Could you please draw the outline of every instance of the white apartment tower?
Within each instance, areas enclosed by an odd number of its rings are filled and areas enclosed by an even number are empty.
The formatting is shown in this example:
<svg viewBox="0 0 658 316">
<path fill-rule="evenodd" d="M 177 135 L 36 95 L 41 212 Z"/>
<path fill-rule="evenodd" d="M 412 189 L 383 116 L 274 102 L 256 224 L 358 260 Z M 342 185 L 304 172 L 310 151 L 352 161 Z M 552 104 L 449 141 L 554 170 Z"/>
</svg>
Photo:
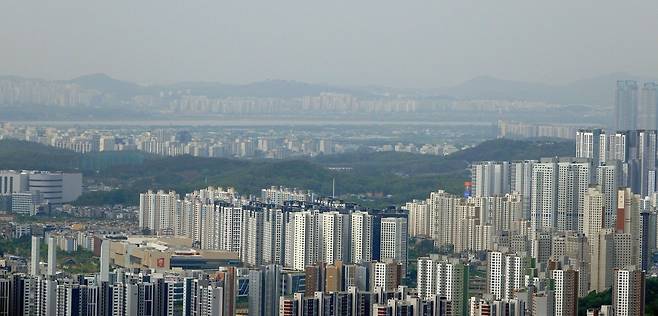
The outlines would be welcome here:
<svg viewBox="0 0 658 316">
<path fill-rule="evenodd" d="M 478 197 L 503 195 L 509 193 L 510 183 L 510 166 L 508 162 L 484 161 L 486 162 L 476 162 L 471 167 L 471 177 L 472 181 L 473 195 Z"/>
<path fill-rule="evenodd" d="M 418 267 L 417 272 L 417 283 L 418 297 L 425 300 L 433 300 L 437 295 L 443 297 L 452 302 L 452 310 L 454 315 L 461 315 L 461 308 L 465 302 L 466 298 L 467 279 L 468 267 L 457 260 L 422 257 L 417 260 Z"/>
<path fill-rule="evenodd" d="M 437 192 L 431 192 L 428 201 L 428 205 L 430 213 L 430 233 L 431 237 L 435 242 L 435 246 L 439 247 L 453 244 L 453 236 L 457 229 L 457 223 L 458 217 L 455 210 L 455 203 L 457 200 L 454 196 L 442 190 L 438 190 Z"/>
<path fill-rule="evenodd" d="M 533 165 L 538 161 L 532 160 L 527 160 L 525 161 L 515 161 L 511 163 L 510 170 L 510 191 L 519 193 L 522 197 L 523 203 L 523 215 L 524 219 L 530 219 L 530 212 L 532 185 L 532 175 Z"/>
<path fill-rule="evenodd" d="M 403 276 L 406 272 L 407 258 L 407 242 L 408 238 L 407 223 L 407 219 L 403 217 L 382 217 L 381 222 L 380 261 L 392 260 L 398 263 L 402 264 L 402 270 Z"/>
<path fill-rule="evenodd" d="M 57 271 L 56 267 L 57 267 L 56 255 L 57 247 L 56 239 L 53 237 L 49 237 L 48 240 L 48 260 L 47 275 L 50 276 L 55 276 Z"/>
<path fill-rule="evenodd" d="M 360 211 L 354 211 L 351 216 L 351 258 L 353 263 L 361 263 L 370 262 L 373 258 L 372 248 L 373 240 L 373 229 L 375 218 L 374 216 L 366 212 Z"/>
<path fill-rule="evenodd" d="M 602 129 L 581 129 L 576 132 L 576 158 L 587 158 L 592 159 L 594 166 L 598 166 L 600 161 L 601 145 L 601 141 Z"/>
<path fill-rule="evenodd" d="M 177 209 L 179 208 L 179 197 L 173 190 L 167 193 L 163 191 L 154 192 L 148 191 L 149 192 L 140 194 L 140 199 L 139 222 L 141 228 L 145 229 L 149 229 L 152 233 L 168 235 L 173 235 L 176 222 Z"/>
<path fill-rule="evenodd" d="M 263 262 L 266 264 L 275 264 L 284 265 L 285 224 L 284 213 L 279 209 L 266 209 L 264 212 L 263 245 Z"/>
<path fill-rule="evenodd" d="M 557 208 L 557 171 L 558 165 L 553 161 L 543 161 L 533 165 L 532 175 L 531 202 L 530 210 L 531 212 L 531 226 L 533 231 L 552 230 L 555 226 L 555 211 Z"/>
<path fill-rule="evenodd" d="M 319 223 L 320 256 L 320 260 L 328 264 L 333 264 L 337 261 L 350 262 L 351 251 L 349 247 L 351 246 L 350 241 L 350 225 L 351 223 L 349 214 L 342 214 L 336 211 L 332 211 L 319 214 L 320 225 Z"/>
<path fill-rule="evenodd" d="M 412 202 L 408 202 L 404 207 L 405 210 L 407 210 L 409 218 L 409 235 L 413 237 L 430 237 L 430 210 L 426 201 L 422 200 L 413 200 Z"/>
<path fill-rule="evenodd" d="M 520 289 L 524 286 L 523 261 L 521 257 L 511 254 L 503 254 L 502 252 L 492 251 L 488 253 L 487 268 L 487 290 L 496 300 L 507 299 L 512 299 L 514 291 Z"/>
<path fill-rule="evenodd" d="M 303 211 L 299 212 L 294 212 L 290 214 L 290 218 L 287 229 L 290 233 L 287 239 L 287 246 L 290 250 L 290 263 L 292 268 L 296 270 L 304 270 L 306 266 L 313 264 L 317 261 L 317 231 L 316 214 L 310 211 Z"/>
<path fill-rule="evenodd" d="M 110 251 L 111 241 L 107 239 L 103 239 L 101 244 L 100 268 L 100 282 L 110 282 Z"/>
<path fill-rule="evenodd" d="M 40 237 L 36 236 L 32 236 L 31 241 L 31 255 L 30 270 L 30 274 L 33 276 L 38 276 L 40 273 L 40 247 L 41 241 Z"/>
</svg>

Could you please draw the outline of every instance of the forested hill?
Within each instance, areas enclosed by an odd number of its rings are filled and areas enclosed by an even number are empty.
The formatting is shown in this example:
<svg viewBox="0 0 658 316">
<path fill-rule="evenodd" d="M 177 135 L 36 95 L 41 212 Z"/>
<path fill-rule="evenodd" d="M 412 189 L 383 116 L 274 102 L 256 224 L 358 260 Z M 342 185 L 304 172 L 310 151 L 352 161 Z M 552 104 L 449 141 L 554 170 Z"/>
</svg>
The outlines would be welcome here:
<svg viewBox="0 0 658 316">
<path fill-rule="evenodd" d="M 84 171 L 86 183 L 102 183 L 119 189 L 109 192 L 90 192 L 83 195 L 77 203 L 89 205 L 120 203 L 137 204 L 138 193 L 150 189 L 175 190 L 182 193 L 209 185 L 232 186 L 245 194 L 258 194 L 261 188 L 277 185 L 308 189 L 324 195 L 331 194 L 332 179 L 336 179 L 336 193 L 343 198 L 362 197 L 376 206 L 402 203 L 415 198 L 425 198 L 430 192 L 440 188 L 457 194 L 463 190 L 463 182 L 469 179 L 468 167 L 469 162 L 481 160 L 507 160 L 536 159 L 547 156 L 572 155 L 574 146 L 572 142 L 538 140 L 534 141 L 520 141 L 499 139 L 485 142 L 472 148 L 444 157 L 395 152 L 363 152 L 323 156 L 314 158 L 278 161 L 274 160 L 243 160 L 184 156 L 172 157 L 156 157 L 137 152 L 116 152 L 81 154 L 32 143 L 6 140 L 0 141 L 0 169 L 38 169 L 45 170 Z M 336 171 L 331 167 L 340 167 L 342 171 Z"/>
<path fill-rule="evenodd" d="M 446 157 L 446 159 L 453 160 L 463 160 L 471 162 L 477 161 L 496 160 L 508 161 L 521 160 L 538 159 L 544 157 L 567 156 L 575 156 L 575 141 L 538 139 L 532 140 L 495 139 L 483 142 L 477 146 L 454 153 Z"/>
</svg>

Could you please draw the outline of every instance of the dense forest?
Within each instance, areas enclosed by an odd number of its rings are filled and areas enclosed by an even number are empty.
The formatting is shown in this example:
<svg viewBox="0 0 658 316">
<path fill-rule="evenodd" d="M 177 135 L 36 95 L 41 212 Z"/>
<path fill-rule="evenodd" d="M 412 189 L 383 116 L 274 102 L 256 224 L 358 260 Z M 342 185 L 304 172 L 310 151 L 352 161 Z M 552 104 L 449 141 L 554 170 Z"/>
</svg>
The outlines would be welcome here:
<svg viewBox="0 0 658 316">
<path fill-rule="evenodd" d="M 336 180 L 336 195 L 372 207 L 381 207 L 400 204 L 413 199 L 425 198 L 430 192 L 440 188 L 458 195 L 463 189 L 463 182 L 469 179 L 469 162 L 481 160 L 505 160 L 536 159 L 547 156 L 572 155 L 574 142 L 543 140 L 520 141 L 499 139 L 485 142 L 472 148 L 443 157 L 397 152 L 360 152 L 284 160 L 242 160 L 222 158 L 205 158 L 188 156 L 166 157 L 157 157 L 138 152 L 112 152 L 81 154 L 38 144 L 12 140 L 0 140 L 0 169 L 29 169 L 75 171 L 83 172 L 86 183 L 107 185 L 117 189 L 107 192 L 86 192 L 76 203 L 80 205 L 125 204 L 137 204 L 138 193 L 151 189 L 174 190 L 183 193 L 207 186 L 232 186 L 244 194 L 258 194 L 260 189 L 274 185 L 280 185 L 313 190 L 322 195 L 330 195 L 332 191 L 332 179 Z"/>
</svg>

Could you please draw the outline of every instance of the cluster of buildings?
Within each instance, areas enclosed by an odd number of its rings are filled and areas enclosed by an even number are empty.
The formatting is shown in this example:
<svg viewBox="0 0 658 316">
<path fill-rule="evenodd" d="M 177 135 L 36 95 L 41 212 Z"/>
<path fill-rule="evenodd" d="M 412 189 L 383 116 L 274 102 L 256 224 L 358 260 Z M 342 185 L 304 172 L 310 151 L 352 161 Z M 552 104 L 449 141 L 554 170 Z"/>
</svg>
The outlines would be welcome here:
<svg viewBox="0 0 658 316">
<path fill-rule="evenodd" d="M 577 130 L 575 157 L 558 157 L 521 161 L 486 161 L 473 163 L 471 167 L 471 181 L 466 183 L 464 195 L 459 196 L 440 191 L 431 193 L 428 199 L 409 202 L 404 207 L 408 212 L 410 236 L 430 238 L 439 249 L 447 248 L 464 255 L 487 251 L 487 290 L 476 299 L 486 301 L 487 308 L 472 300 L 470 310 L 490 310 L 497 304 L 525 305 L 525 310 L 551 311 L 548 315 L 572 315 L 577 308 L 577 298 L 586 296 L 590 291 L 602 292 L 612 289 L 613 305 L 609 309 L 616 315 L 642 315 L 644 303 L 644 275 L 653 269 L 651 256 L 658 248 L 658 198 L 656 183 L 656 130 L 625 130 L 610 133 L 599 129 Z"/>
<path fill-rule="evenodd" d="M 168 156 L 190 155 L 201 157 L 265 158 L 278 159 L 283 159 L 295 156 L 315 156 L 321 154 L 332 154 L 346 151 L 345 145 L 334 142 L 331 137 L 293 136 L 253 136 L 227 133 L 222 135 L 213 133 L 193 134 L 185 130 L 169 130 L 161 129 L 154 131 L 118 131 L 71 128 L 65 129 L 16 126 L 5 122 L 0 130 L 0 138 L 13 138 L 69 150 L 81 153 L 123 151 L 140 151 L 155 155 Z"/>
<path fill-rule="evenodd" d="M 131 244 L 136 248 L 158 248 L 152 252 L 164 251 L 163 240 L 155 237 L 132 237 L 106 236 L 94 240 L 94 250 L 99 259 L 98 273 L 73 275 L 57 270 L 57 241 L 55 237 L 46 237 L 48 248 L 46 263 L 40 261 L 41 238 L 33 236 L 29 271 L 0 271 L 0 313 L 7 315 L 278 315 L 468 315 L 478 316 L 499 315 L 578 315 L 580 271 L 552 259 L 546 273 L 540 272 L 532 258 L 503 251 L 487 251 L 485 260 L 486 280 L 484 295 L 474 288 L 472 260 L 436 255 L 418 258 L 416 265 L 417 287 L 401 286 L 404 273 L 400 264 L 393 262 L 373 262 L 357 264 L 327 263 L 308 264 L 302 271 L 285 268 L 277 263 L 245 268 L 238 260 L 227 260 L 213 266 L 160 264 L 157 258 L 151 267 L 133 263 L 150 257 L 135 249 L 127 259 L 117 255 L 117 249 Z M 611 273 L 612 304 L 589 310 L 587 315 L 644 315 L 645 272 L 633 267 L 615 270 Z M 199 262 L 200 255 L 178 249 L 173 256 L 188 257 Z"/>
<path fill-rule="evenodd" d="M 240 199 L 235 191 L 218 188 L 209 188 L 189 193 L 182 199 L 174 192 L 147 192 L 140 195 L 140 227 L 157 235 L 189 238 L 200 249 L 231 251 L 237 253 L 244 264 L 251 266 L 258 266 L 266 264 L 277 264 L 290 269 L 303 270 L 309 265 L 320 262 L 328 264 L 341 263 L 360 263 L 376 261 L 401 263 L 404 272 L 407 266 L 407 214 L 398 211 L 374 212 L 361 210 L 355 205 L 331 199 L 318 199 L 314 201 L 285 200 L 285 196 L 276 197 L 276 188 L 263 190 L 264 200 L 272 203 L 278 200 L 278 205 Z M 303 199 L 310 200 L 310 195 L 304 195 Z M 282 192 L 290 190 L 282 188 Z"/>
<path fill-rule="evenodd" d="M 658 130 L 658 83 L 654 82 L 639 83 L 634 80 L 619 80 L 616 84 L 613 116 L 611 118 L 610 124 L 605 124 L 616 130 Z M 533 124 L 517 122 L 498 121 L 498 137 L 523 138 L 529 138 L 546 137 L 555 138 L 572 139 L 579 128 L 578 125 L 554 124 Z"/>
<path fill-rule="evenodd" d="M 648 82 L 641 84 L 633 80 L 621 80 L 617 82 L 615 97 L 614 127 L 618 130 L 628 130 L 641 129 L 654 130 L 658 129 L 658 83 L 652 82 Z"/>
<path fill-rule="evenodd" d="M 387 144 L 379 146 L 374 146 L 373 150 L 380 152 L 401 152 L 414 153 L 426 155 L 444 156 L 455 152 L 459 150 L 455 145 L 449 144 L 423 144 L 419 146 L 415 144 L 411 143 L 407 144 L 399 143 L 394 144 Z"/>
<path fill-rule="evenodd" d="M 45 105 L 66 107 L 85 106 L 90 106 L 94 104 L 102 94 L 101 92 L 81 88 L 78 84 L 19 78 L 5 77 L 0 79 L 0 104 L 11 105 L 18 105 L 22 104 L 29 105 Z"/>
<path fill-rule="evenodd" d="M 407 288 L 399 286 L 399 279 L 387 280 L 388 284 L 381 286 L 368 283 L 379 282 L 374 276 L 371 280 L 352 279 L 341 276 L 344 271 L 349 274 L 351 270 L 321 265 L 309 266 L 305 272 L 285 270 L 279 265 L 266 265 L 251 269 L 241 268 L 231 265 L 206 270 L 194 269 L 161 269 L 112 268 L 114 260 L 111 255 L 114 240 L 104 238 L 99 248 L 99 272 L 86 275 L 69 275 L 56 270 L 57 253 L 53 251 L 56 247 L 53 239 L 48 239 L 48 250 L 47 263 L 41 264 L 39 256 L 40 238 L 34 237 L 29 273 L 0 272 L 0 312 L 4 315 L 226 315 L 286 315 L 289 311 L 297 315 L 374 315 L 371 311 L 387 308 L 390 301 L 406 299 L 410 292 Z M 390 265 L 381 267 L 376 264 L 368 270 L 379 278 L 396 276 Z M 342 290 L 345 286 L 344 281 L 349 282 L 346 290 Z M 238 302 L 244 299 L 249 300 L 246 304 Z M 365 290 L 364 285 L 373 287 Z"/>
<path fill-rule="evenodd" d="M 261 115 L 300 114 L 313 115 L 330 113 L 335 114 L 369 114 L 384 115 L 388 114 L 443 113 L 466 115 L 470 113 L 514 113 L 553 110 L 567 107 L 543 102 L 523 100 L 471 100 L 390 94 L 386 92 L 368 96 L 352 94 L 348 92 L 333 92 L 331 88 L 309 91 L 304 95 L 278 96 L 277 88 L 287 89 L 293 83 L 282 81 L 256 83 L 253 88 L 254 95 L 243 95 L 246 91 L 236 86 L 236 95 L 227 97 L 223 87 L 218 87 L 219 91 L 207 86 L 157 86 L 143 87 L 138 85 L 124 86 L 126 90 L 119 93 L 98 88 L 85 87 L 85 80 L 113 81 L 102 74 L 71 81 L 54 81 L 13 77 L 0 77 L 0 104 L 9 106 L 30 105 L 72 107 L 122 106 L 165 115 Z"/>
<path fill-rule="evenodd" d="M 644 315 L 646 274 L 652 269 L 650 256 L 658 247 L 658 221 L 655 173 L 656 132 L 647 130 L 610 132 L 579 129 L 575 157 L 559 157 L 522 161 L 485 161 L 472 164 L 472 177 L 462 197 L 438 190 L 425 199 L 409 202 L 400 209 L 374 211 L 333 199 L 315 197 L 312 192 L 276 186 L 261 190 L 260 200 L 245 199 L 232 189 L 210 187 L 180 196 L 176 192 L 151 191 L 140 194 L 139 229 L 149 235 L 66 233 L 50 233 L 45 236 L 51 248 L 73 251 L 79 246 L 93 251 L 101 258 L 98 275 L 71 275 L 56 270 L 56 250 L 48 253 L 48 264 L 40 263 L 39 238 L 34 236 L 29 272 L 9 266 L 9 271 L 0 277 L 0 299 L 5 301 L 5 314 L 20 313 L 59 314 L 175 315 L 578 315 L 578 300 L 591 292 L 611 291 L 612 303 L 587 312 L 591 315 Z M 432 240 L 436 248 L 449 256 L 423 254 L 412 262 L 408 257 L 410 237 Z M 404 286 L 415 275 L 416 287 Z M 21 236 L 30 233 L 20 228 Z"/>
<path fill-rule="evenodd" d="M 310 113 L 408 113 L 417 111 L 418 100 L 403 98 L 391 98 L 365 99 L 348 94 L 325 92 L 320 94 L 301 97 L 285 98 L 263 97 L 235 97 L 213 98 L 202 95 L 184 95 L 170 102 L 167 107 L 172 112 L 191 114 L 264 114 L 297 113 L 301 112 Z"/>
<path fill-rule="evenodd" d="M 63 203 L 68 203 L 77 199 L 82 194 L 82 175 L 79 173 L 72 173 L 41 171 L 32 171 L 0 170 L 0 211 L 11 212 L 16 214 L 33 216 L 40 212 L 47 212 L 55 208 L 61 207 Z"/>
<path fill-rule="evenodd" d="M 229 267 L 211 274 L 204 274 L 200 271 L 187 273 L 186 271 L 157 273 L 151 270 L 121 269 L 110 270 L 111 239 L 103 239 L 97 249 L 99 257 L 99 273 L 90 275 L 68 275 L 57 270 L 56 238 L 47 238 L 48 249 L 47 263 L 43 264 L 40 260 L 40 238 L 35 236 L 32 240 L 31 260 L 28 273 L 5 272 L 0 275 L 0 312 L 4 315 L 235 315 L 235 267 Z"/>
<path fill-rule="evenodd" d="M 572 139 L 579 128 L 577 125 L 538 124 L 534 124 L 518 122 L 498 121 L 498 137 L 505 138 L 551 138 Z"/>
</svg>

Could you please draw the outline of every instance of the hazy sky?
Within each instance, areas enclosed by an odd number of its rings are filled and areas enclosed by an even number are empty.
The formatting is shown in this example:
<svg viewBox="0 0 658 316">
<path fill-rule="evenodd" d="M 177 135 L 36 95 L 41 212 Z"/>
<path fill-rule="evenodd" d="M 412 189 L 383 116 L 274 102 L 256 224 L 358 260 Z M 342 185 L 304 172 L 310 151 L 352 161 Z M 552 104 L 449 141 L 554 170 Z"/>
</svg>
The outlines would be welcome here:
<svg viewBox="0 0 658 316">
<path fill-rule="evenodd" d="M 401 87 L 436 87 L 453 84 L 482 74 L 508 79 L 556 83 L 620 71 L 654 77 L 658 76 L 658 1 L 608 0 L 585 1 L 567 0 L 397 1 L 328 0 L 324 1 L 248 1 L 114 0 L 110 1 L 70 0 L 56 1 L 0 0 L 0 75 L 10 74 L 53 79 L 69 79 L 83 74 L 103 72 L 117 78 L 145 83 L 164 83 L 178 81 L 219 81 L 229 83 L 240 83 L 269 79 L 283 79 L 340 84 L 374 84 Z"/>
</svg>

